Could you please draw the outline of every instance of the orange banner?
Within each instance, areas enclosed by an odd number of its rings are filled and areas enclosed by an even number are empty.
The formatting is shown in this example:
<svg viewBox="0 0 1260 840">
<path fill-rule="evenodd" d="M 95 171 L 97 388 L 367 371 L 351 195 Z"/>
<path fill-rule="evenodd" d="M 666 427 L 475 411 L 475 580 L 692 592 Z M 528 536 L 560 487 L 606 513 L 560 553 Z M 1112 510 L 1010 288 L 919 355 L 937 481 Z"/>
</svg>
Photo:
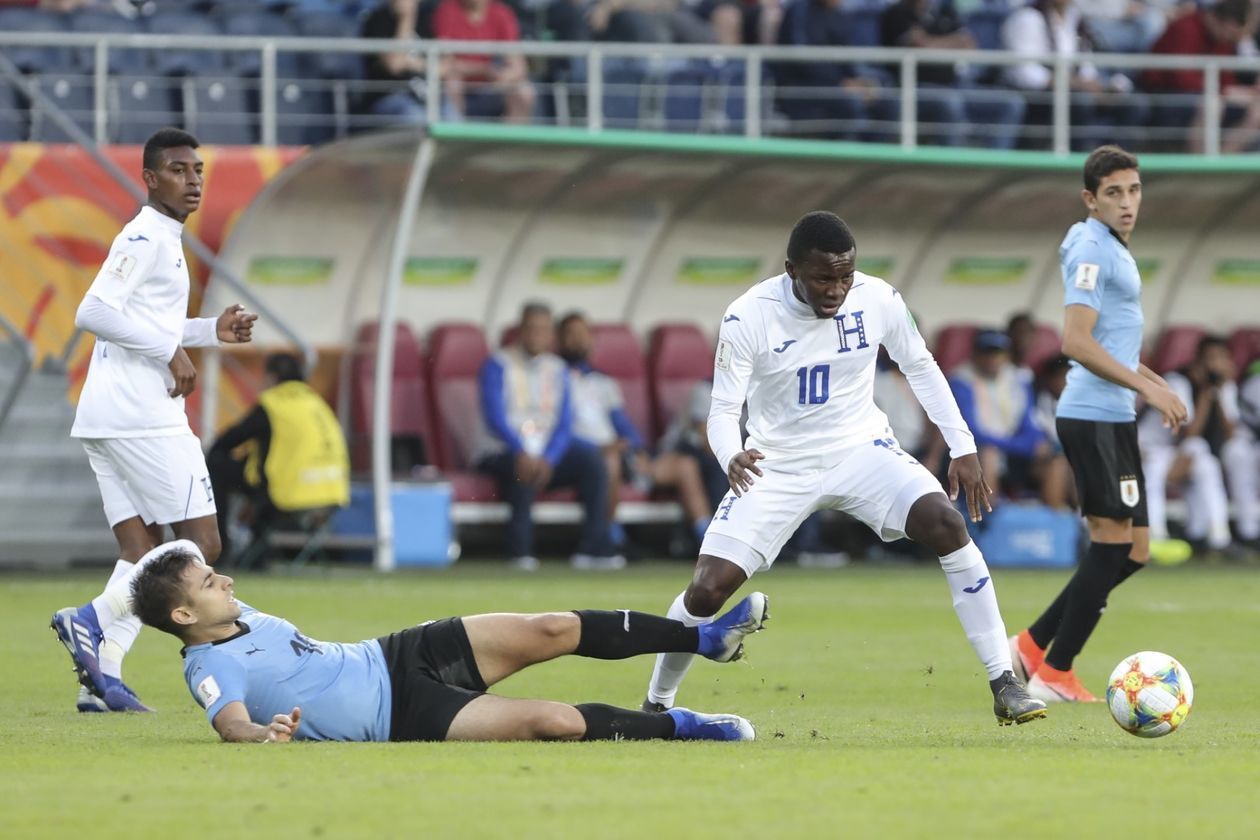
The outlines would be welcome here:
<svg viewBox="0 0 1260 840">
<path fill-rule="evenodd" d="M 0 144 L 0 314 L 33 341 L 41 358 L 60 354 L 73 334 L 75 311 L 121 227 L 138 212 L 138 203 L 83 149 L 74 145 Z M 191 216 L 186 229 L 218 251 L 240 213 L 268 181 L 303 152 L 301 148 L 203 147 L 199 151 L 205 163 L 206 181 L 201 209 Z M 104 153 L 141 187 L 141 146 L 120 146 L 106 148 Z M 78 394 L 92 344 L 89 336 L 81 340 L 70 360 L 72 396 Z M 208 267 L 191 257 L 189 263 L 193 279 L 192 311 L 196 312 L 209 274 Z"/>
</svg>

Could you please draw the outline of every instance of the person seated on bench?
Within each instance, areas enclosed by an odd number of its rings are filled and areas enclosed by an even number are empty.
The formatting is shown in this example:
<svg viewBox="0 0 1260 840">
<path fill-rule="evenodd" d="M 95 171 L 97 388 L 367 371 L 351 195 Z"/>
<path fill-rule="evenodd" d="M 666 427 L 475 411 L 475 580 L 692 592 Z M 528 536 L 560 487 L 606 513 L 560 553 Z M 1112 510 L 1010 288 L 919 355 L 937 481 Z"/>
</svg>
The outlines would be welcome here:
<svg viewBox="0 0 1260 840">
<path fill-rule="evenodd" d="M 625 564 L 624 556 L 613 555 L 608 524 L 608 477 L 604 459 L 599 447 L 573 437 L 573 409 L 568 370 L 564 361 L 550 351 L 556 337 L 550 308 L 542 303 L 528 303 L 521 312 L 519 343 L 492 354 L 484 363 L 479 374 L 481 423 L 472 461 L 478 469 L 497 478 L 501 495 L 512 508 L 506 535 L 508 554 L 514 567 L 531 572 L 539 566 L 533 554 L 532 504 L 537 493 L 553 487 L 575 487 L 584 514 L 572 565 L 576 568 L 617 569 Z"/>
<path fill-rule="evenodd" d="M 301 361 L 289 352 L 269 355 L 264 364 L 264 388 L 254 409 L 239 422 L 222 433 L 210 449 L 207 460 L 213 492 L 220 509 L 219 525 L 224 557 L 230 557 L 229 499 L 232 494 L 244 494 L 253 509 L 252 528 L 255 539 L 286 519 L 306 511 L 345 506 L 349 501 L 349 462 L 344 435 L 337 418 L 323 397 L 305 382 Z M 233 451 L 244 447 L 244 457 L 234 457 Z"/>
</svg>

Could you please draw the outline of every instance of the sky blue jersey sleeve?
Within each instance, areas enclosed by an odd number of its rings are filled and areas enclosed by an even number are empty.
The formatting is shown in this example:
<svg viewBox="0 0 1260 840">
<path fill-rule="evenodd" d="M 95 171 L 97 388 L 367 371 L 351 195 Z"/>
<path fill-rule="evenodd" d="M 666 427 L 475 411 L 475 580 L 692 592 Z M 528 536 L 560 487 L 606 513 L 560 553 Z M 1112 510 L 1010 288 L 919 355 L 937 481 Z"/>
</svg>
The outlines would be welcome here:
<svg viewBox="0 0 1260 840">
<path fill-rule="evenodd" d="M 229 655 L 210 649 L 200 656 L 190 669 L 187 678 L 188 686 L 198 704 L 205 710 L 208 721 L 212 724 L 216 715 L 229 703 L 246 701 L 247 676 L 243 667 Z"/>
<path fill-rule="evenodd" d="M 1103 294 L 1108 277 L 1111 257 L 1099 243 L 1088 239 L 1082 239 L 1073 245 L 1064 256 L 1061 265 L 1065 290 L 1065 307 L 1077 304 L 1086 306 L 1096 311 L 1101 311 Z"/>
</svg>

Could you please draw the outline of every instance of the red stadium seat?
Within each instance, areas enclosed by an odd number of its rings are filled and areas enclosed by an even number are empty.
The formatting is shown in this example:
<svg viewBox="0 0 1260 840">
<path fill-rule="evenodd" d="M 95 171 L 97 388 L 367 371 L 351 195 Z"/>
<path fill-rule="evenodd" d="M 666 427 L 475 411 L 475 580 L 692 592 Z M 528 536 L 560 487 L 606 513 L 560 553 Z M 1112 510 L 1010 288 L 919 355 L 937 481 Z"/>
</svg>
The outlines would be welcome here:
<svg viewBox="0 0 1260 840">
<path fill-rule="evenodd" d="M 499 338 L 499 348 L 506 348 L 517 343 L 519 339 L 520 329 L 519 324 L 513 323 L 503 328 Z"/>
<path fill-rule="evenodd" d="M 969 359 L 971 355 L 974 337 L 979 327 L 973 325 L 953 325 L 941 328 L 937 333 L 933 352 L 939 366 L 944 373 L 948 374 L 953 368 Z"/>
<path fill-rule="evenodd" d="M 659 437 L 682 406 L 696 381 L 712 377 L 714 355 L 712 345 L 699 328 L 691 324 L 661 324 L 653 330 L 650 337 L 648 358 L 651 383 L 653 419 L 655 423 L 654 435 Z"/>
<path fill-rule="evenodd" d="M 1051 325 L 1038 323 L 1036 327 L 1036 332 L 1031 346 L 1027 354 L 1026 363 L 1029 368 L 1034 371 L 1039 371 L 1044 364 L 1052 358 L 1061 354 L 1062 343 L 1058 330 Z"/>
<path fill-rule="evenodd" d="M 1260 359 L 1260 328 L 1253 327 L 1237 328 L 1229 337 L 1228 342 L 1235 368 L 1239 376 L 1243 374 L 1247 366 L 1254 360 Z"/>
<path fill-rule="evenodd" d="M 479 327 L 471 324 L 445 324 L 434 328 L 429 336 L 429 368 L 432 402 L 436 409 L 436 432 L 437 444 L 434 448 L 434 460 L 444 471 L 467 470 L 475 437 L 480 426 L 480 408 L 478 374 L 489 352 L 483 333 Z"/>
<path fill-rule="evenodd" d="M 592 326 L 593 346 L 590 361 L 594 368 L 616 380 L 621 390 L 627 415 L 643 437 L 646 444 L 652 444 L 652 429 L 647 369 L 640 343 L 629 327 L 621 324 L 598 324 Z"/>
<path fill-rule="evenodd" d="M 1156 341 L 1153 351 L 1153 369 L 1158 373 L 1163 374 L 1183 367 L 1193 360 L 1199 340 L 1205 335 L 1205 330 L 1199 327 L 1182 325 L 1166 327 Z"/>
<path fill-rule="evenodd" d="M 407 324 L 398 322 L 395 327 L 395 351 L 391 402 L 391 436 L 395 439 L 412 437 L 421 440 L 429 458 L 433 460 L 436 441 L 422 348 Z M 355 471 L 368 471 L 371 465 L 371 436 L 377 340 L 379 333 L 379 323 L 371 322 L 361 326 L 357 333 L 351 361 L 351 446 L 352 466 Z"/>
</svg>

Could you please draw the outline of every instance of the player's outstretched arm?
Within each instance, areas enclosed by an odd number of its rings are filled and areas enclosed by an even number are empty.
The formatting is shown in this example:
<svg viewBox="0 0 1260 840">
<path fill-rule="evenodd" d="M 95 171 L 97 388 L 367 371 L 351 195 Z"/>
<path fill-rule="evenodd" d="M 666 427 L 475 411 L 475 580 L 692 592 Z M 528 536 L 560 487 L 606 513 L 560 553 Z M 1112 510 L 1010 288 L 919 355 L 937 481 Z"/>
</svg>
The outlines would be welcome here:
<svg viewBox="0 0 1260 840">
<path fill-rule="evenodd" d="M 235 701 L 223 707 L 214 718 L 213 725 L 223 741 L 252 743 L 289 742 L 300 724 L 301 714 L 300 708 L 296 707 L 288 714 L 276 714 L 268 726 L 262 726 L 251 721 L 243 702 Z"/>
</svg>

